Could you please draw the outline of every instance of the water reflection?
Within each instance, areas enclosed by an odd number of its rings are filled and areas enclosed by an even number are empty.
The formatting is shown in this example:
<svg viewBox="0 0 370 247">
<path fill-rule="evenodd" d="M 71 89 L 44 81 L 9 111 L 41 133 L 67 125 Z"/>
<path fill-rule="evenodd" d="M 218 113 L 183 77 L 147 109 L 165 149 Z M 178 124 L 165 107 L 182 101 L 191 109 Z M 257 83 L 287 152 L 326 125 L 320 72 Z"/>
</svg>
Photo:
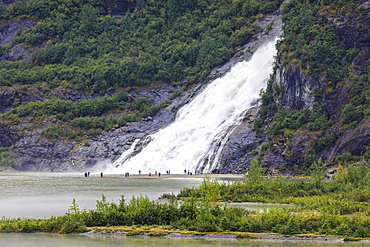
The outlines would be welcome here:
<svg viewBox="0 0 370 247">
<path fill-rule="evenodd" d="M 227 247 L 232 246 L 255 247 L 327 247 L 351 247 L 370 246 L 370 243 L 358 242 L 304 242 L 282 241 L 247 240 L 245 239 L 210 240 L 198 239 L 172 239 L 153 237 L 127 237 L 95 236 L 68 235 L 46 234 L 12 234 L 0 233 L 0 246 L 16 246 L 39 247 L 60 247 L 64 246 L 73 247 L 89 246 L 100 247 L 112 247 L 119 246 L 132 247 L 141 246 L 160 247 L 167 246 L 190 247 L 195 247 L 199 246 L 206 247 Z"/>
</svg>

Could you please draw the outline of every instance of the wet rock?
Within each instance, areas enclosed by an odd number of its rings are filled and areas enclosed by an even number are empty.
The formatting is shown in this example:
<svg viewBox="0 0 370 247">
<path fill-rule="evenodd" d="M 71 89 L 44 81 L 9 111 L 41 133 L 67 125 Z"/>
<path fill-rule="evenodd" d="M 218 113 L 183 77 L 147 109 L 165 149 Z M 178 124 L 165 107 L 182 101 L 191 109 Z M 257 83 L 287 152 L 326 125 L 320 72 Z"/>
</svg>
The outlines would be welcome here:
<svg viewBox="0 0 370 247">
<path fill-rule="evenodd" d="M 213 173 L 223 173 L 240 174 L 244 174 L 248 169 L 253 156 L 257 154 L 257 151 L 260 147 L 263 142 L 265 135 L 261 134 L 257 134 L 253 129 L 253 121 L 256 117 L 260 108 L 256 106 L 247 111 L 242 123 L 234 129 L 230 135 L 228 140 L 221 152 L 219 163 L 220 163 L 219 167 Z M 252 151 L 256 151 L 253 155 Z"/>
<path fill-rule="evenodd" d="M 0 147 L 8 147 L 13 146 L 18 138 L 17 134 L 11 131 L 9 125 L 0 122 L 0 137 L 1 135 L 0 142 Z"/>
<path fill-rule="evenodd" d="M 8 111 L 12 108 L 13 103 L 14 105 L 14 101 L 16 94 L 17 94 L 15 89 L 11 87 L 5 86 L 1 87 L 0 88 L 0 113 L 4 113 Z"/>
<path fill-rule="evenodd" d="M 368 118 L 368 119 L 362 122 L 359 126 L 352 130 L 348 130 L 343 136 L 337 144 L 334 149 L 332 155 L 345 153 L 346 152 L 350 153 L 353 155 L 358 156 L 362 156 L 367 150 L 370 145 L 370 118 Z"/>
<path fill-rule="evenodd" d="M 312 108 L 315 98 L 314 93 L 316 89 L 321 89 L 323 84 L 323 78 L 319 81 L 314 80 L 303 73 L 301 68 L 299 65 L 291 63 L 284 67 L 281 56 L 278 59 L 278 67 L 276 70 L 274 80 L 276 84 L 280 85 L 284 85 L 285 90 L 284 94 L 284 98 L 282 104 L 286 107 L 292 109 L 299 110 L 305 108 Z"/>
<path fill-rule="evenodd" d="M 29 49 L 22 45 L 17 45 L 13 47 L 3 55 L 0 59 L 0 61 L 13 61 L 11 62 L 23 60 L 24 61 L 27 63 L 30 63 L 34 61 L 35 60 L 35 56 L 30 53 Z"/>
<path fill-rule="evenodd" d="M 33 20 L 29 19 L 23 19 L 21 20 L 15 20 L 8 23 L 0 22 L 0 43 L 1 45 L 5 45 L 11 43 L 13 38 L 17 35 L 17 33 L 21 31 L 26 28 L 35 27 L 37 23 Z M 7 1 L 10 2 L 12 1 Z"/>
</svg>

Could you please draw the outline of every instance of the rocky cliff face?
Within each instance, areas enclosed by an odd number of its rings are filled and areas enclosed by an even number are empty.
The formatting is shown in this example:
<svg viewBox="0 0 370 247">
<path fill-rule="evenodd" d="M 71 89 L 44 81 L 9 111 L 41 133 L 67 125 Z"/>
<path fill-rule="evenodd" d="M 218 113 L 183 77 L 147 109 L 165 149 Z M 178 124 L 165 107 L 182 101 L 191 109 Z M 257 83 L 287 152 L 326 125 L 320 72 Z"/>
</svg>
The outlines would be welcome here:
<svg viewBox="0 0 370 247">
<path fill-rule="evenodd" d="M 273 144 L 275 148 L 264 156 L 263 163 L 268 167 L 278 169 L 285 163 L 292 164 L 302 164 L 305 153 L 315 149 L 319 156 L 325 161 L 333 161 L 333 157 L 347 152 L 357 156 L 363 155 L 370 142 L 370 131 L 369 118 L 361 122 L 355 129 L 343 128 L 340 123 L 342 111 L 344 107 L 348 102 L 348 91 L 347 87 L 349 81 L 340 82 L 333 90 L 327 90 L 328 79 L 323 76 L 316 80 L 305 75 L 302 69 L 299 65 L 291 63 L 286 66 L 283 65 L 281 59 L 278 59 L 278 63 L 276 71 L 274 75 L 274 82 L 280 85 L 284 85 L 285 90 L 282 105 L 288 108 L 293 109 L 311 108 L 314 101 L 314 93 L 315 89 L 323 91 L 323 99 L 322 101 L 324 109 L 335 123 L 329 130 L 312 132 L 307 130 L 305 126 L 301 127 L 288 142 L 288 140 L 275 140 Z M 362 74 L 370 57 L 369 49 L 370 43 L 370 1 L 362 1 L 356 8 L 347 10 L 346 15 L 336 12 L 325 10 L 319 13 L 324 19 L 333 21 L 336 32 L 345 45 L 351 48 L 356 48 L 360 51 L 353 62 L 354 68 L 358 74 Z M 328 146 L 323 149 L 317 149 L 314 141 L 329 135 L 334 135 L 338 140 L 333 144 Z"/>
<path fill-rule="evenodd" d="M 0 22 L 0 44 L 5 45 L 11 43 L 12 39 L 16 36 L 18 32 L 22 31 L 23 29 L 32 27 L 36 26 L 37 22 L 31 19 L 25 19 L 21 20 L 13 20 L 8 23 Z M 22 60 L 28 63 L 33 62 L 35 58 L 32 53 L 32 49 L 22 45 L 15 46 L 0 57 L 0 61 L 15 61 Z"/>
<path fill-rule="evenodd" d="M 354 67 L 359 74 L 363 73 L 367 61 L 370 57 L 370 15 L 369 17 L 370 9 L 370 1 L 366 1 L 362 0 L 359 5 L 355 8 L 347 9 L 344 16 L 340 13 L 326 10 L 322 11 L 323 17 L 329 20 L 333 21 L 336 31 L 339 36 L 345 45 L 352 48 L 356 48 L 360 49 L 360 53 L 354 60 Z"/>
<path fill-rule="evenodd" d="M 130 148 L 135 139 L 139 139 L 167 125 L 174 120 L 177 109 L 188 102 L 193 97 L 197 90 L 195 89 L 193 93 L 188 94 L 175 102 L 170 107 L 163 109 L 152 118 L 138 122 L 130 123 L 123 127 L 104 132 L 99 136 L 79 142 L 63 140 L 55 140 L 47 139 L 41 134 L 44 129 L 54 124 L 57 120 L 52 117 L 46 117 L 35 126 L 30 123 L 30 119 L 24 119 L 23 123 L 2 122 L 0 126 L 0 136 L 2 136 L 0 146 L 7 147 L 13 146 L 13 149 L 16 154 L 16 165 L 13 167 L 18 170 L 37 171 L 84 171 L 98 164 L 110 163 L 116 159 L 126 150 Z M 168 98 L 174 90 L 179 89 L 170 85 L 157 85 L 153 87 L 130 92 L 135 97 L 146 97 L 156 104 Z M 71 96 L 72 92 L 65 94 Z M 85 95 L 79 95 L 81 98 Z"/>
</svg>

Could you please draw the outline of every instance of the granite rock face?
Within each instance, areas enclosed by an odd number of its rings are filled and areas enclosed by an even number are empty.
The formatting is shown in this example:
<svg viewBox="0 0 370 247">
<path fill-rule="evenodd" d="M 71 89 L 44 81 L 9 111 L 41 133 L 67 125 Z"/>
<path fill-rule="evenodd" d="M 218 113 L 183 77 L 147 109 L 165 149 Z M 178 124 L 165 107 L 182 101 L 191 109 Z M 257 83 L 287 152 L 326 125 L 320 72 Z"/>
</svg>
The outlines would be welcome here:
<svg viewBox="0 0 370 247">
<path fill-rule="evenodd" d="M 366 62 L 370 57 L 370 13 L 370 1 L 361 0 L 363 1 L 358 1 L 359 4 L 355 8 L 351 8 L 345 9 L 345 15 L 339 12 L 343 10 L 332 11 L 325 10 L 320 13 L 324 19 L 332 21 L 338 35 L 341 39 L 344 44 L 352 48 L 356 48 L 360 50 L 359 54 L 354 60 L 354 67 L 359 74 L 363 73 L 366 66 Z"/>
<path fill-rule="evenodd" d="M 8 23 L 1 23 L 0 21 L 0 44 L 3 45 L 9 44 L 16 35 L 19 32 L 26 28 L 28 28 L 36 26 L 36 21 L 30 19 L 26 19 L 20 20 L 15 20 L 11 21 Z"/>
<path fill-rule="evenodd" d="M 16 19 L 8 23 L 0 22 L 0 44 L 5 45 L 11 43 L 13 38 L 17 35 L 17 33 L 22 31 L 23 29 L 33 27 L 37 25 L 36 21 L 29 19 L 24 19 L 20 20 Z M 30 49 L 23 45 L 17 45 L 10 49 L 5 54 L 0 57 L 0 61 L 17 61 L 22 60 L 27 63 L 32 63 L 35 59 L 34 55 L 30 51 Z"/>
<path fill-rule="evenodd" d="M 262 162 L 266 167 L 279 170 L 284 164 L 299 165 L 303 163 L 305 155 L 314 150 L 316 154 L 326 162 L 334 161 L 334 157 L 345 153 L 349 153 L 353 155 L 360 156 L 364 154 L 370 142 L 370 129 L 369 118 L 361 122 L 355 129 L 343 128 L 340 123 L 342 111 L 345 106 L 348 102 L 348 93 L 347 86 L 350 82 L 346 80 L 338 83 L 334 89 L 327 90 L 328 80 L 324 75 L 316 80 L 305 75 L 301 67 L 297 64 L 291 63 L 287 65 L 282 65 L 282 59 L 278 57 L 277 68 L 273 77 L 274 83 L 284 86 L 285 90 L 282 102 L 277 102 L 287 108 L 299 110 L 305 108 L 312 108 L 314 100 L 314 91 L 317 89 L 323 91 L 323 108 L 334 123 L 332 127 L 323 131 L 308 131 L 305 126 L 298 129 L 290 140 L 284 140 L 274 141 L 274 147 L 272 151 L 268 151 L 265 155 Z M 333 22 L 334 27 L 338 35 L 344 44 L 351 48 L 355 48 L 360 51 L 353 61 L 354 68 L 359 75 L 363 73 L 370 55 L 369 49 L 370 43 L 370 1 L 359 1 L 357 7 L 345 10 L 347 14 L 343 15 L 340 11 L 336 12 L 332 10 L 324 10 L 319 13 L 324 20 Z M 330 135 L 337 139 L 334 143 L 323 148 L 318 147 L 317 141 Z"/>
</svg>

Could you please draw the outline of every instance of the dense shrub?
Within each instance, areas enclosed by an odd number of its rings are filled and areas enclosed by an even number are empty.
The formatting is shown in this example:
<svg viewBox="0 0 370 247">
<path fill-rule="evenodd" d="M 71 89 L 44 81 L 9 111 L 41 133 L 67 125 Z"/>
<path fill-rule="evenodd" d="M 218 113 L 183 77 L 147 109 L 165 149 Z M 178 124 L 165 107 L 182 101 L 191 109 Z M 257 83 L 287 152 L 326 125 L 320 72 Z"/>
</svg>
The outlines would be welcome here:
<svg viewBox="0 0 370 247">
<path fill-rule="evenodd" d="M 1 85 L 7 85 L 18 82 L 23 83 L 37 83 L 45 81 L 56 86 L 67 83 L 73 88 L 83 90 L 90 88 L 97 90 L 121 87 L 146 85 L 157 81 L 174 82 L 194 77 L 201 78 L 211 69 L 230 59 L 236 47 L 244 44 L 251 37 L 256 26 L 252 26 L 252 21 L 258 13 L 266 14 L 278 8 L 282 0 L 238 2 L 190 1 L 139 1 L 135 10 L 118 19 L 108 15 L 107 1 L 60 1 L 31 0 L 14 5 L 2 7 L 0 18 L 9 20 L 23 16 L 34 17 L 40 20 L 35 27 L 25 29 L 13 39 L 12 46 L 22 43 L 36 46 L 46 43 L 45 47 L 36 52 L 36 63 L 42 67 L 31 65 L 26 70 L 9 71 L 0 69 L 2 76 Z"/>
</svg>

